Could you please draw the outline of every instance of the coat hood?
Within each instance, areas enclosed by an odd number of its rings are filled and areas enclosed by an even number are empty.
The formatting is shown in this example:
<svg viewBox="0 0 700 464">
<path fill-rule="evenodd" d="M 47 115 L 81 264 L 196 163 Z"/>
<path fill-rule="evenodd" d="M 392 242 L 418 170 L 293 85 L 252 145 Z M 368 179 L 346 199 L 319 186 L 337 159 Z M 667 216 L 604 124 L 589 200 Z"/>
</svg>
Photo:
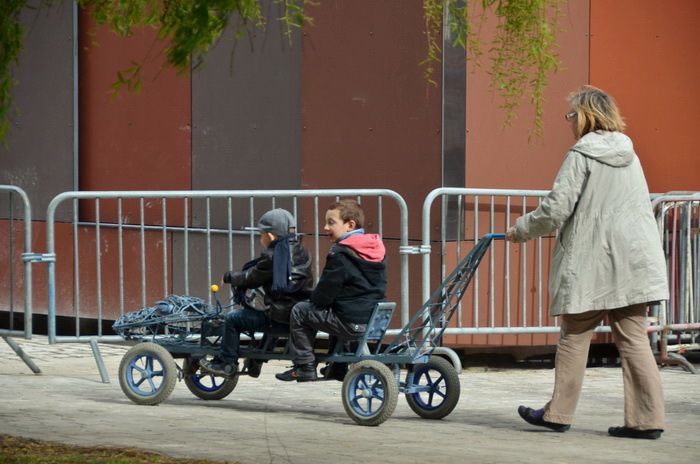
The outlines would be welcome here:
<svg viewBox="0 0 700 464">
<path fill-rule="evenodd" d="M 625 167 L 632 163 L 635 157 L 633 144 L 630 138 L 621 132 L 595 131 L 587 134 L 580 138 L 577 142 L 571 149 L 589 158 L 613 167 Z"/>
<path fill-rule="evenodd" d="M 358 234 L 356 235 L 351 235 L 338 243 L 351 249 L 363 260 L 374 262 L 381 262 L 384 258 L 386 253 L 384 245 L 378 234 Z"/>
</svg>

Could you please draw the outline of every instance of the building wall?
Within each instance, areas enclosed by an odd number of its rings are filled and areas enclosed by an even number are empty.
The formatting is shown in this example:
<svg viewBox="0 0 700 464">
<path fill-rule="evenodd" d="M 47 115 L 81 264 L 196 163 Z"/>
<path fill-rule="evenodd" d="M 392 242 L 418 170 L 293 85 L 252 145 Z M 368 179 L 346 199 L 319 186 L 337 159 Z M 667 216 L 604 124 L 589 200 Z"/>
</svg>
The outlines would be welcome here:
<svg viewBox="0 0 700 464">
<path fill-rule="evenodd" d="M 699 66 L 694 58 L 697 53 L 697 23 L 700 18 L 700 3 L 690 0 L 669 3 L 656 1 L 573 0 L 563 5 L 558 38 L 561 67 L 551 79 L 545 94 L 544 138 L 530 141 L 532 107 L 526 103 L 520 110 L 513 127 L 503 128 L 504 112 L 498 109 L 499 99 L 490 92 L 488 75 L 484 69 L 468 65 L 466 104 L 467 108 L 466 187 L 537 189 L 549 189 L 567 150 L 574 142 L 568 125 L 561 116 L 568 111 L 567 95 L 582 85 L 590 84 L 603 88 L 617 99 L 645 171 L 651 191 L 700 190 L 700 159 L 692 142 L 693 129 L 700 121 L 700 92 L 694 84 L 700 77 Z M 526 335 L 522 336 L 488 336 L 460 337 L 455 343 L 470 345 L 553 344 L 557 336 Z M 539 290 L 546 292 L 548 281 L 544 278 L 541 290 L 533 275 L 528 275 L 528 291 L 534 293 Z M 517 270 L 511 277 L 511 294 L 515 295 L 524 290 L 518 287 L 521 280 Z M 537 304 L 529 304 L 525 318 L 536 322 L 539 316 Z M 515 221 L 517 213 L 508 218 L 502 213 L 495 222 L 500 228 Z M 473 318 L 473 305 L 467 303 L 462 320 L 467 327 Z M 519 248 L 512 247 L 511 264 L 520 261 Z M 502 303 L 503 285 L 497 285 L 496 299 Z M 484 29 L 487 35 L 492 32 L 493 24 L 487 21 Z M 487 289 L 481 289 L 482 302 L 488 297 Z M 496 275 L 503 273 L 503 265 L 497 265 Z M 470 224 L 471 216 L 466 213 L 466 225 Z M 482 313 L 481 321 L 487 321 L 487 315 Z"/>
<path fill-rule="evenodd" d="M 165 44 L 158 40 L 156 31 L 149 28 L 137 30 L 131 38 L 120 38 L 106 27 L 97 27 L 87 11 L 80 11 L 80 91 L 79 95 L 80 127 L 80 153 L 79 180 L 80 190 L 186 190 L 191 188 L 191 101 L 189 76 L 178 76 L 174 70 L 165 66 L 162 51 Z M 134 94 L 124 90 L 116 94 L 111 90 L 118 73 L 142 61 L 142 91 Z M 161 216 L 160 208 L 155 206 L 146 209 L 146 223 L 155 223 Z M 101 220 L 116 222 L 116 208 L 111 207 L 101 210 Z M 134 205 L 125 205 L 124 216 L 134 223 L 139 216 Z M 95 212 L 85 207 L 80 213 L 83 220 L 94 220 Z M 182 211 L 170 210 L 168 217 L 182 217 Z"/>
<path fill-rule="evenodd" d="M 628 125 L 627 132 L 633 140 L 652 192 L 662 192 L 682 190 L 700 191 L 700 160 L 695 139 L 695 131 L 700 124 L 700 65 L 698 61 L 700 2 L 693 0 L 678 0 L 671 2 L 648 0 L 591 0 L 590 79 L 591 84 L 607 89 L 615 96 Z"/>
<path fill-rule="evenodd" d="M 73 21 L 71 3 L 67 2 L 48 11 L 25 8 L 20 16 L 25 28 L 24 47 L 19 59 L 20 65 L 12 71 L 16 83 L 13 92 L 15 110 L 10 115 L 8 136 L 0 145 L 0 184 L 18 185 L 27 192 L 32 205 L 34 218 L 44 219 L 49 200 L 62 191 L 74 190 L 73 96 Z M 9 218 L 8 203 L 3 200 L 0 204 L 0 218 Z M 41 2 L 34 0 L 28 4 L 36 6 Z"/>
<path fill-rule="evenodd" d="M 444 181 L 441 122 L 442 90 L 427 83 L 419 63 L 426 57 L 422 0 L 325 0 L 309 6 L 315 25 L 296 32 L 290 45 L 274 20 L 266 30 L 233 42 L 234 19 L 226 36 L 212 49 L 202 68 L 182 77 L 162 64 L 162 47 L 152 29 L 139 30 L 130 39 L 119 39 L 105 28 L 97 28 L 87 13 L 79 14 L 79 162 L 74 172 L 72 112 L 72 2 L 24 19 L 30 27 L 25 52 L 21 55 L 15 99 L 21 111 L 15 118 L 6 147 L 0 147 L 0 182 L 18 185 L 29 193 L 37 221 L 36 251 L 42 251 L 44 210 L 53 196 L 76 185 L 83 190 L 366 188 L 392 188 L 408 200 L 411 244 L 420 241 L 420 213 L 425 195 Z M 498 99 L 490 93 L 487 71 L 467 61 L 465 100 L 466 128 L 463 178 L 467 187 L 549 189 L 572 137 L 563 118 L 568 93 L 586 82 L 602 87 L 618 98 L 653 191 L 700 190 L 698 158 L 690 138 L 699 118 L 698 66 L 694 61 L 700 5 L 695 0 L 679 0 L 671 6 L 659 0 L 571 0 L 563 5 L 559 36 L 561 68 L 551 79 L 546 94 L 544 138 L 530 140 L 532 108 L 525 102 L 513 126 L 505 129 Z M 141 93 L 109 96 L 117 72 L 145 58 Z M 454 338 L 459 345 L 552 344 L 555 338 L 540 336 Z M 391 273 L 398 277 L 398 213 L 386 207 L 383 233 L 388 245 Z M 180 202 L 174 202 L 166 207 L 168 225 L 203 225 L 207 212 L 196 208 L 185 214 Z M 171 287 L 180 290 L 182 247 L 168 246 Z M 420 258 L 411 256 L 411 308 L 420 307 Z M 76 290 L 70 280 L 60 280 L 61 314 L 68 314 Z M 145 223 L 158 225 L 163 223 L 161 202 L 147 203 Z M 122 222 L 138 224 L 137 204 L 123 203 Z M 115 202 L 104 202 L 99 211 L 101 222 L 116 221 Z M 93 284 L 83 283 L 84 309 L 95 313 Z M 72 256 L 70 228 L 60 230 L 62 256 Z M 95 249 L 88 230 L 81 230 L 80 254 Z M 310 233 L 314 227 L 308 211 L 301 207 L 301 231 Z M 35 288 L 45 285 L 43 265 L 34 265 Z M 80 219 L 95 220 L 97 211 L 81 203 Z M 35 297 L 37 313 L 46 312 L 42 289 Z M 369 205 L 368 229 L 377 230 L 374 207 Z M 393 277 L 388 297 L 398 300 L 398 278 Z M 73 274 L 72 265 L 61 262 L 62 279 Z M 67 207 L 58 214 L 61 221 L 69 220 L 73 212 Z M 79 265 L 89 277 L 91 264 L 86 256 Z M 0 255 L 3 272 L 10 267 L 7 254 Z M 156 284 L 147 293 L 157 298 L 163 290 Z M 441 264 L 434 255 L 432 283 Z M 0 302 L 7 301 L 7 287 L 0 286 Z M 487 36 L 494 26 L 488 19 L 483 29 Z M 129 303 L 140 304 L 137 287 Z M 213 226 L 223 226 L 221 217 L 214 215 Z M 517 296 L 533 288 L 512 288 Z M 524 316 L 531 322 L 539 316 L 531 311 Z M 159 253 L 155 235 L 149 249 Z M 0 220 L 9 214 L 0 204 Z M 468 308 L 461 321 L 470 323 Z M 175 245 L 181 240 L 174 235 L 168 239 Z M 112 259 L 105 248 L 105 263 Z M 256 212 L 268 207 L 257 203 Z"/>
</svg>

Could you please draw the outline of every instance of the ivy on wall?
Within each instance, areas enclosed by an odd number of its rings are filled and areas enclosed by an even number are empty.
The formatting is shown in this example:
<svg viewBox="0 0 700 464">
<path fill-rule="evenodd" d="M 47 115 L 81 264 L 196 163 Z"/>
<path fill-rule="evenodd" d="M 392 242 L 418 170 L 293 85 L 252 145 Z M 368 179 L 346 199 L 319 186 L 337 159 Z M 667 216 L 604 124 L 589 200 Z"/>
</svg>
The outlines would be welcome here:
<svg viewBox="0 0 700 464">
<path fill-rule="evenodd" d="M 441 56 L 443 26 L 448 29 L 454 46 L 461 46 L 478 63 L 485 56 L 489 59 L 492 90 L 502 97 L 507 123 L 511 122 L 522 99 L 528 93 L 535 109 L 534 120 L 535 134 L 542 134 L 543 94 L 549 74 L 556 70 L 558 65 L 555 36 L 560 0 L 451 0 L 422 0 L 425 20 L 426 58 L 422 63 L 427 81 L 435 85 L 433 77 Z M 203 61 L 208 50 L 217 42 L 235 13 L 240 20 L 235 35 L 241 38 L 249 29 L 263 28 L 270 19 L 263 11 L 260 0 L 76 0 L 79 6 L 88 10 L 98 25 L 107 25 L 120 36 L 129 37 L 136 28 L 147 26 L 156 27 L 163 42 L 166 61 L 181 73 L 196 69 Z M 24 37 L 24 28 L 20 21 L 20 12 L 29 7 L 29 0 L 1 0 L 0 5 L 0 140 L 4 139 L 8 130 L 8 120 L 12 110 L 13 67 L 17 65 Z M 306 14 L 306 6 L 319 4 L 322 0 L 272 0 L 278 7 L 276 13 L 290 39 L 294 29 L 313 24 L 313 19 Z M 131 91 L 140 91 L 142 62 L 118 72 L 112 89 L 117 92 L 125 88 Z M 488 44 L 482 43 L 478 33 L 489 11 L 497 20 L 495 36 Z M 49 7 L 62 0 L 35 0 L 36 8 Z"/>
<path fill-rule="evenodd" d="M 479 66 L 485 58 L 491 63 L 488 69 L 491 79 L 491 90 L 502 98 L 501 107 L 505 110 L 507 126 L 511 123 L 523 98 L 529 94 L 534 110 L 534 135 L 542 136 L 544 93 L 549 75 L 557 70 L 559 64 L 556 41 L 557 22 L 561 15 L 560 7 L 564 0 L 465 0 L 423 0 L 427 46 L 427 57 L 423 63 L 426 78 L 431 82 L 435 67 L 440 61 L 443 30 L 448 33 L 453 45 L 464 48 L 474 63 Z M 496 22 L 493 35 L 488 42 L 483 40 L 481 31 L 489 15 Z"/>
</svg>

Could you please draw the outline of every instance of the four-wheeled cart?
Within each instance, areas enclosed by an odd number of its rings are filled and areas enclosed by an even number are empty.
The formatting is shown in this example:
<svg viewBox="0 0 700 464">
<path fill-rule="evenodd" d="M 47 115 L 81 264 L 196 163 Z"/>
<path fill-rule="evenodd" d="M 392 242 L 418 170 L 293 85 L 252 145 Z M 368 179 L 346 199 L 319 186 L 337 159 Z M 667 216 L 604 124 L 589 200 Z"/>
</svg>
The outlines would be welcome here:
<svg viewBox="0 0 700 464">
<path fill-rule="evenodd" d="M 459 376 L 450 362 L 439 356 L 431 356 L 492 240 L 505 238 L 503 234 L 486 234 L 414 315 L 408 324 L 388 343 L 384 342 L 396 303 L 379 303 L 374 310 L 365 333 L 359 341 L 351 343 L 338 340 L 329 352 L 316 354 L 317 362 L 348 363 L 350 367 L 342 382 L 342 401 L 347 415 L 360 425 L 379 425 L 389 418 L 395 409 L 399 393 L 404 394 L 411 409 L 422 418 L 440 419 L 450 414 L 457 404 L 460 394 Z M 124 355 L 119 368 L 120 386 L 128 398 L 139 405 L 156 405 L 168 398 L 178 380 L 182 380 L 194 395 L 204 400 L 221 400 L 235 389 L 239 376 L 250 373 L 251 362 L 262 362 L 273 359 L 292 360 L 286 345 L 288 333 L 267 333 L 257 341 L 252 333 L 249 345 L 241 347 L 240 358 L 245 360 L 243 369 L 231 377 L 214 376 L 199 367 L 200 360 L 218 353 L 225 309 L 219 303 L 212 307 L 199 298 L 171 296 L 153 306 L 126 314 L 114 324 L 114 328 L 124 339 L 139 341 Z M 402 378 L 401 366 L 405 366 L 405 377 Z"/>
</svg>

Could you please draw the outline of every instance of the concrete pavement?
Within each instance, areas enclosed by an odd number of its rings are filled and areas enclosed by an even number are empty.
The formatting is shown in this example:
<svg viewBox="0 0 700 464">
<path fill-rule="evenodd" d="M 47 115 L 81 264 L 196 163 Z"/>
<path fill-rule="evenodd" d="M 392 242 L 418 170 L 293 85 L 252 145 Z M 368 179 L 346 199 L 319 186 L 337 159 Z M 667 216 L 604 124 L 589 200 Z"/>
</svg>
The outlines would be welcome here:
<svg viewBox="0 0 700 464">
<path fill-rule="evenodd" d="M 118 386 L 117 367 L 126 348 L 100 345 L 112 383 L 102 384 L 89 345 L 46 345 L 46 338 L 36 337 L 32 340 L 14 339 L 31 356 L 43 372 L 35 376 L 5 343 L 0 340 L 0 433 L 89 446 L 135 447 L 173 455 L 250 463 L 423 463 L 427 462 L 526 463 L 629 463 L 674 461 L 691 462 L 700 459 L 700 376 L 689 374 L 676 367 L 661 370 L 666 395 L 667 427 L 662 439 L 654 441 L 608 438 L 607 426 L 622 425 L 622 382 L 620 368 L 588 368 L 576 420 L 569 433 L 559 434 L 527 425 L 515 413 L 519 404 L 541 407 L 551 392 L 554 374 L 552 369 L 467 368 L 460 375 L 462 394 L 454 413 L 439 421 L 424 420 L 415 415 L 401 397 L 393 416 L 379 427 L 358 427 L 343 411 L 340 382 L 281 383 L 273 375 L 287 367 L 282 361 L 266 364 L 259 379 L 241 377 L 235 391 L 224 400 L 207 402 L 195 398 L 181 382 L 167 401 L 155 407 L 138 406 L 129 401 Z"/>
</svg>

